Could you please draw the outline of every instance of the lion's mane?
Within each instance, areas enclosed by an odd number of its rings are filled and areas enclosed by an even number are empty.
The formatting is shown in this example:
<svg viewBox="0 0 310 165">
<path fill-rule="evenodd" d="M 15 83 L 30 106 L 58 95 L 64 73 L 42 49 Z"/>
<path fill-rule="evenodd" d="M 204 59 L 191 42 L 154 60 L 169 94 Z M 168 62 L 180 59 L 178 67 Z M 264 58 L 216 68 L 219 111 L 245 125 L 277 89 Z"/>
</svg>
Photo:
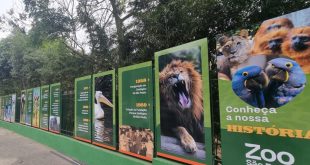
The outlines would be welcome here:
<svg viewBox="0 0 310 165">
<path fill-rule="evenodd" d="M 198 139 L 194 137 L 202 136 L 203 133 L 203 112 L 202 89 L 202 81 L 201 76 L 195 69 L 193 63 L 185 61 L 178 60 L 174 60 L 167 65 L 159 74 L 160 87 L 161 105 L 161 123 L 163 127 L 175 127 L 182 126 L 186 128 L 193 137 L 197 140 Z M 187 86 L 188 93 L 191 100 L 191 107 L 183 111 L 178 104 L 175 99 L 175 94 L 172 88 L 173 88 L 169 83 L 169 78 L 175 74 L 175 73 L 179 73 L 185 77 L 185 82 Z M 168 128 L 162 128 L 167 130 Z M 200 137 L 198 138 L 204 138 Z"/>
</svg>

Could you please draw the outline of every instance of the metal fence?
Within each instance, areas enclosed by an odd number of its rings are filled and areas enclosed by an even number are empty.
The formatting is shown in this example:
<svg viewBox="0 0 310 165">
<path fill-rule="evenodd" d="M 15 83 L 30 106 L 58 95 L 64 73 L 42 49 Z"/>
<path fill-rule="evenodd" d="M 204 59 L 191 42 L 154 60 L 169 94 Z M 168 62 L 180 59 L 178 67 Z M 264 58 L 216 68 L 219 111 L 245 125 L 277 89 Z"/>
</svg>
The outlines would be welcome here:
<svg viewBox="0 0 310 165">
<path fill-rule="evenodd" d="M 68 136 L 73 136 L 74 130 L 74 91 L 63 91 L 62 94 L 62 105 L 61 124 L 61 134 Z"/>
<path fill-rule="evenodd" d="M 15 113 L 15 122 L 18 122 L 19 124 L 20 120 L 20 105 L 21 99 L 20 94 L 17 94 L 16 98 Z"/>
</svg>

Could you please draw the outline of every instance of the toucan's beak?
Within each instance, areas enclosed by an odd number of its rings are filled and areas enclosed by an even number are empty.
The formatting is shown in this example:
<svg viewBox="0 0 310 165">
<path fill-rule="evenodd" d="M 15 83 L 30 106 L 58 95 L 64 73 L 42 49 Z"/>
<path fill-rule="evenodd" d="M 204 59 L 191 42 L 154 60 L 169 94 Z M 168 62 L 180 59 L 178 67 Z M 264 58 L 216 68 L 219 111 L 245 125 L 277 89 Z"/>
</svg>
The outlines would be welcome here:
<svg viewBox="0 0 310 165">
<path fill-rule="evenodd" d="M 113 107 L 113 105 L 105 96 L 101 95 L 100 95 L 97 101 L 107 105 L 111 107 Z"/>
</svg>

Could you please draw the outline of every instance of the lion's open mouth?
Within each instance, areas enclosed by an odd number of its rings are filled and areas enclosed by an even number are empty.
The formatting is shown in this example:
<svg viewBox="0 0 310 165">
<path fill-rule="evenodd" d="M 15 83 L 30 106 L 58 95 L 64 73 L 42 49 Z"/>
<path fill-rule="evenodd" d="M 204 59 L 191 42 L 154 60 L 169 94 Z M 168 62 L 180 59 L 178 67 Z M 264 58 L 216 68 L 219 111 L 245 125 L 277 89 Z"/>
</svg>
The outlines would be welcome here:
<svg viewBox="0 0 310 165">
<path fill-rule="evenodd" d="M 187 91 L 185 82 L 184 80 L 180 80 L 174 84 L 173 88 L 175 95 L 177 101 L 179 105 L 182 109 L 190 108 L 191 104 L 191 102 L 188 91 Z"/>
</svg>

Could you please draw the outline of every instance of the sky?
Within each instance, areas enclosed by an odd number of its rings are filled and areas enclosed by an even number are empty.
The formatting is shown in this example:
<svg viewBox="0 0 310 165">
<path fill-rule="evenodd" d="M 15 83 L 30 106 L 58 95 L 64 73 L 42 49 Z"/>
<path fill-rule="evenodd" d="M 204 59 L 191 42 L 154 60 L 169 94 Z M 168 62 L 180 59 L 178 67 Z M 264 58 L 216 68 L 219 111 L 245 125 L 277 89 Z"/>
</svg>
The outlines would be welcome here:
<svg viewBox="0 0 310 165">
<path fill-rule="evenodd" d="M 7 14 L 8 11 L 13 8 L 14 9 L 14 13 L 18 15 L 18 13 L 22 12 L 24 9 L 24 7 L 23 0 L 0 0 L 0 17 Z M 90 52 L 90 48 L 87 44 L 88 39 L 86 33 L 85 34 L 85 29 L 82 28 L 77 31 L 77 42 L 81 44 L 84 49 L 84 50 L 86 53 Z M 10 33 L 11 27 L 7 25 L 4 25 L 0 24 L 0 26 L 5 26 L 0 28 L 1 29 L 6 29 L 4 30 L 0 30 L 0 40 L 1 40 L 7 37 Z M 26 29 L 26 33 L 31 27 L 31 20 L 29 20 L 23 23 L 26 23 L 25 27 Z"/>
<path fill-rule="evenodd" d="M 0 0 L 0 16 L 1 16 L 5 14 L 12 8 L 15 8 L 13 9 L 17 10 L 20 9 L 16 6 L 18 6 L 19 3 L 20 5 L 21 0 Z M 6 32 L 0 31 L 0 39 L 4 38 L 5 37 L 10 33 L 8 32 Z"/>
<path fill-rule="evenodd" d="M 12 9 L 15 0 L 0 0 L 0 5 L 1 3 L 0 8 L 0 15 L 2 15 L 6 13 L 11 7 Z"/>
</svg>

